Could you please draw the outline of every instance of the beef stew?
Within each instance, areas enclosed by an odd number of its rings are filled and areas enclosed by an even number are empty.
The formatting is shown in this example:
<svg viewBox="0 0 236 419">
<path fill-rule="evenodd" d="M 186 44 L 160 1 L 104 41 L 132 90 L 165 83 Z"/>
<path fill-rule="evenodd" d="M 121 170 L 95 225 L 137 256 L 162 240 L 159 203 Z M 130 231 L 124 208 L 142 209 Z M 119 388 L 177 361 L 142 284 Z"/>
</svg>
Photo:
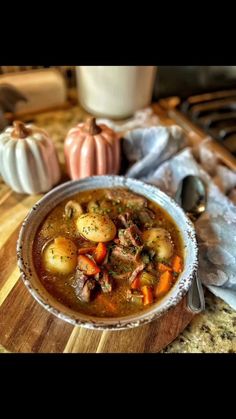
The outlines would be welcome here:
<svg viewBox="0 0 236 419">
<path fill-rule="evenodd" d="M 182 240 L 176 224 L 164 210 L 155 203 L 126 189 L 120 188 L 84 191 L 64 201 L 54 208 L 43 222 L 38 231 L 33 246 L 33 255 L 35 267 L 41 281 L 51 295 L 66 306 L 83 313 L 99 317 L 118 317 L 133 314 L 145 309 L 166 295 L 174 284 L 182 271 L 184 262 Z"/>
</svg>

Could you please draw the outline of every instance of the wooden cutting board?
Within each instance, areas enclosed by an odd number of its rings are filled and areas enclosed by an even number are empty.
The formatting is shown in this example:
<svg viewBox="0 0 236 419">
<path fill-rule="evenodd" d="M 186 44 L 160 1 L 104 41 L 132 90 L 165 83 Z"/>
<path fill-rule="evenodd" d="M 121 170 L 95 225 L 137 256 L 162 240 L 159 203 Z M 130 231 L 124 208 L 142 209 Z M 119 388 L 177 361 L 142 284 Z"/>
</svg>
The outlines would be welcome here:
<svg viewBox="0 0 236 419">
<path fill-rule="evenodd" d="M 16 242 L 21 224 L 30 209 L 41 196 L 28 196 L 15 193 L 8 188 L 4 183 L 0 181 L 0 343 L 7 351 L 14 352 L 43 353 L 47 352 L 52 353 L 72 352 L 83 353 L 96 352 L 100 353 L 131 352 L 141 353 L 146 352 L 157 352 L 164 348 L 180 334 L 193 317 L 193 313 L 187 312 L 185 299 L 177 306 L 160 319 L 149 324 L 128 331 L 95 331 L 74 327 L 50 314 L 35 301 L 28 291 L 20 278 L 16 257 Z"/>
</svg>

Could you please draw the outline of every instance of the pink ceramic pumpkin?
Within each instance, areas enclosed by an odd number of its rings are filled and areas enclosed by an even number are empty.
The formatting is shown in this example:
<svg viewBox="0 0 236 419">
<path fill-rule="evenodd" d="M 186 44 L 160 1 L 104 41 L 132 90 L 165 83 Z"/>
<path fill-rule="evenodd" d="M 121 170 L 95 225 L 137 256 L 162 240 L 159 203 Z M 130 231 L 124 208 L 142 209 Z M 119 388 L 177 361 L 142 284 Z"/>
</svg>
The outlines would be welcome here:
<svg viewBox="0 0 236 419">
<path fill-rule="evenodd" d="M 72 179 L 78 179 L 93 175 L 116 174 L 119 172 L 120 164 L 120 140 L 117 134 L 110 128 L 103 124 L 97 126 L 95 118 L 91 118 L 85 123 L 79 123 L 76 127 L 71 129 L 68 134 L 65 141 L 64 150 L 67 168 L 69 174 Z"/>
</svg>

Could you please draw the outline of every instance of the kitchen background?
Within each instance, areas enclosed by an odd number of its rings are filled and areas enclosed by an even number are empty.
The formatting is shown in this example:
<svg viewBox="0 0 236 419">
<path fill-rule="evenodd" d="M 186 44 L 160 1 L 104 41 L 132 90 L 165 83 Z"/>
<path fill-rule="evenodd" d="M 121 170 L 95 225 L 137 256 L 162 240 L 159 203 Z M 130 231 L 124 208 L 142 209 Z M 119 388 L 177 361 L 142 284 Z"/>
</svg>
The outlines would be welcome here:
<svg viewBox="0 0 236 419">
<path fill-rule="evenodd" d="M 178 95 L 185 96 L 208 90 L 213 90 L 217 88 L 228 87 L 232 87 L 236 86 L 236 66 L 159 66 L 158 69 L 154 91 L 154 99 L 171 95 Z M 68 87 L 76 87 L 76 75 L 75 66 L 57 66 L 56 68 L 62 73 L 65 78 Z M 51 68 L 48 66 L 0 66 L 0 74 L 5 74 L 36 69 Z"/>
<path fill-rule="evenodd" d="M 192 128 L 189 122 L 194 122 L 202 131 L 202 135 L 208 134 L 214 138 L 233 154 L 236 155 L 236 66 L 157 66 L 123 67 L 118 66 L 108 67 L 98 66 L 94 68 L 90 67 L 60 66 L 54 67 L 46 66 L 0 66 L 0 132 L 16 118 L 27 120 L 25 113 L 36 114 L 50 110 L 63 109 L 80 104 L 84 110 L 97 116 L 108 117 L 115 119 L 123 119 L 132 116 L 136 110 L 144 108 L 152 102 L 157 102 L 170 97 L 179 99 L 179 103 L 174 102 L 175 112 L 175 119 L 182 127 L 188 121 L 188 132 Z M 192 95 L 199 95 L 213 92 L 218 92 L 210 97 L 201 96 L 192 99 Z M 172 102 L 168 103 L 164 102 L 164 108 L 167 103 L 169 110 L 169 116 L 174 117 L 171 113 Z M 223 90 L 227 91 L 219 94 Z"/>
<path fill-rule="evenodd" d="M 0 66 L 0 132 L 6 124 L 10 124 L 15 118 L 14 112 L 17 111 L 17 119 L 22 119 L 25 122 L 34 122 L 37 126 L 45 128 L 55 143 L 60 162 L 64 162 L 63 143 L 69 129 L 87 117 L 87 112 L 78 105 L 78 93 L 76 79 L 76 67 L 71 66 L 46 67 L 42 66 Z M 195 318 L 178 338 L 163 351 L 167 352 L 236 352 L 236 337 L 235 332 L 236 320 L 235 311 L 225 302 L 207 291 L 206 296 L 206 310 Z M 156 102 L 172 96 L 180 96 L 183 100 L 193 95 L 225 89 L 236 90 L 236 66 L 158 66 L 151 101 Z M 25 346 L 28 342 L 23 334 L 25 344 L 19 340 L 14 328 L 14 317 L 9 308 L 13 307 L 10 290 L 6 286 L 3 290 L 6 294 L 5 305 L 0 301 L 0 313 L 1 305 L 7 308 L 4 312 L 4 326 L 0 342 L 0 353 L 2 344 L 6 350 L 20 352 L 34 350 Z M 17 96 L 11 95 L 4 88 L 10 81 L 10 76 L 16 76 L 15 87 L 20 92 L 31 98 L 30 103 L 18 102 Z M 10 198 L 4 203 L 3 208 L 11 207 L 12 203 L 11 191 L 6 190 Z M 27 197 L 22 206 L 22 214 L 25 216 L 32 203 L 26 205 Z M 43 69 L 51 71 L 50 76 L 34 76 Z M 19 278 L 10 275 L 9 267 L 6 267 L 13 288 L 13 282 Z M 4 231 L 13 227 L 10 221 L 2 225 Z M 16 237 L 9 242 L 14 255 Z M 236 202 L 236 189 L 230 198 Z M 51 112 L 39 113 L 40 108 L 45 111 L 49 108 Z M 231 101 L 236 103 L 236 91 L 231 95 L 235 95 Z M 11 237 L 12 231 L 7 231 L 6 238 Z M 56 77 L 56 69 L 63 77 Z M 27 106 L 30 115 L 25 117 Z M 163 115 L 158 107 L 160 120 Z M 4 282 L 8 276 L 2 274 Z M 232 163 L 227 155 L 226 162 Z M 4 259 L 4 248 L 2 252 L 2 262 Z M 20 109 L 25 116 L 21 118 Z M 31 328 L 23 325 L 27 331 Z M 15 204 L 20 205 L 15 197 Z M 12 261 L 12 271 L 14 266 L 15 261 Z M 3 214 L 5 221 L 8 215 Z M 2 183 L 2 188 L 8 187 Z M 175 112 L 176 118 L 180 116 Z M 58 105 L 58 110 L 53 111 Z M 31 115 L 33 110 L 36 115 Z M 20 75 L 24 76 L 20 80 Z M 227 195 L 231 192 L 227 190 Z M 21 221 L 20 217 L 16 220 Z"/>
</svg>

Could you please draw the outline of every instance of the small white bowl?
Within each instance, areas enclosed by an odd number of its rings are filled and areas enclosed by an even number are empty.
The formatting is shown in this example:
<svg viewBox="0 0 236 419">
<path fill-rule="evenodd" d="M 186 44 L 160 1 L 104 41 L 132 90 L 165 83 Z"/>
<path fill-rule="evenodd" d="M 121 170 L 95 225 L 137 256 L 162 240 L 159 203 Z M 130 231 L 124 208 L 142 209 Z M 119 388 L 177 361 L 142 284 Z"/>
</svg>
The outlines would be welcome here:
<svg viewBox="0 0 236 419">
<path fill-rule="evenodd" d="M 176 202 L 156 187 L 131 178 L 119 176 L 95 176 L 76 181 L 71 181 L 60 185 L 48 193 L 31 209 L 22 226 L 17 244 L 17 249 L 18 265 L 22 275 L 22 278 L 26 286 L 35 299 L 46 309 L 51 313 L 63 320 L 75 325 L 93 329 L 108 330 L 118 330 L 136 327 L 149 322 L 161 316 L 171 308 L 179 303 L 188 290 L 196 273 L 198 264 L 198 250 L 194 227 L 192 223 L 185 214 Z M 97 317 L 78 312 L 67 307 L 58 301 L 45 289 L 38 276 L 34 266 L 32 252 L 33 244 L 36 233 L 41 223 L 52 209 L 65 199 L 70 197 L 82 191 L 91 190 L 102 188 L 115 188 L 117 187 L 124 187 L 155 202 L 167 212 L 175 222 L 182 237 L 184 245 L 184 270 L 179 276 L 175 284 L 166 296 L 146 309 L 138 313 L 127 316 L 110 318 L 106 317 Z"/>
</svg>

